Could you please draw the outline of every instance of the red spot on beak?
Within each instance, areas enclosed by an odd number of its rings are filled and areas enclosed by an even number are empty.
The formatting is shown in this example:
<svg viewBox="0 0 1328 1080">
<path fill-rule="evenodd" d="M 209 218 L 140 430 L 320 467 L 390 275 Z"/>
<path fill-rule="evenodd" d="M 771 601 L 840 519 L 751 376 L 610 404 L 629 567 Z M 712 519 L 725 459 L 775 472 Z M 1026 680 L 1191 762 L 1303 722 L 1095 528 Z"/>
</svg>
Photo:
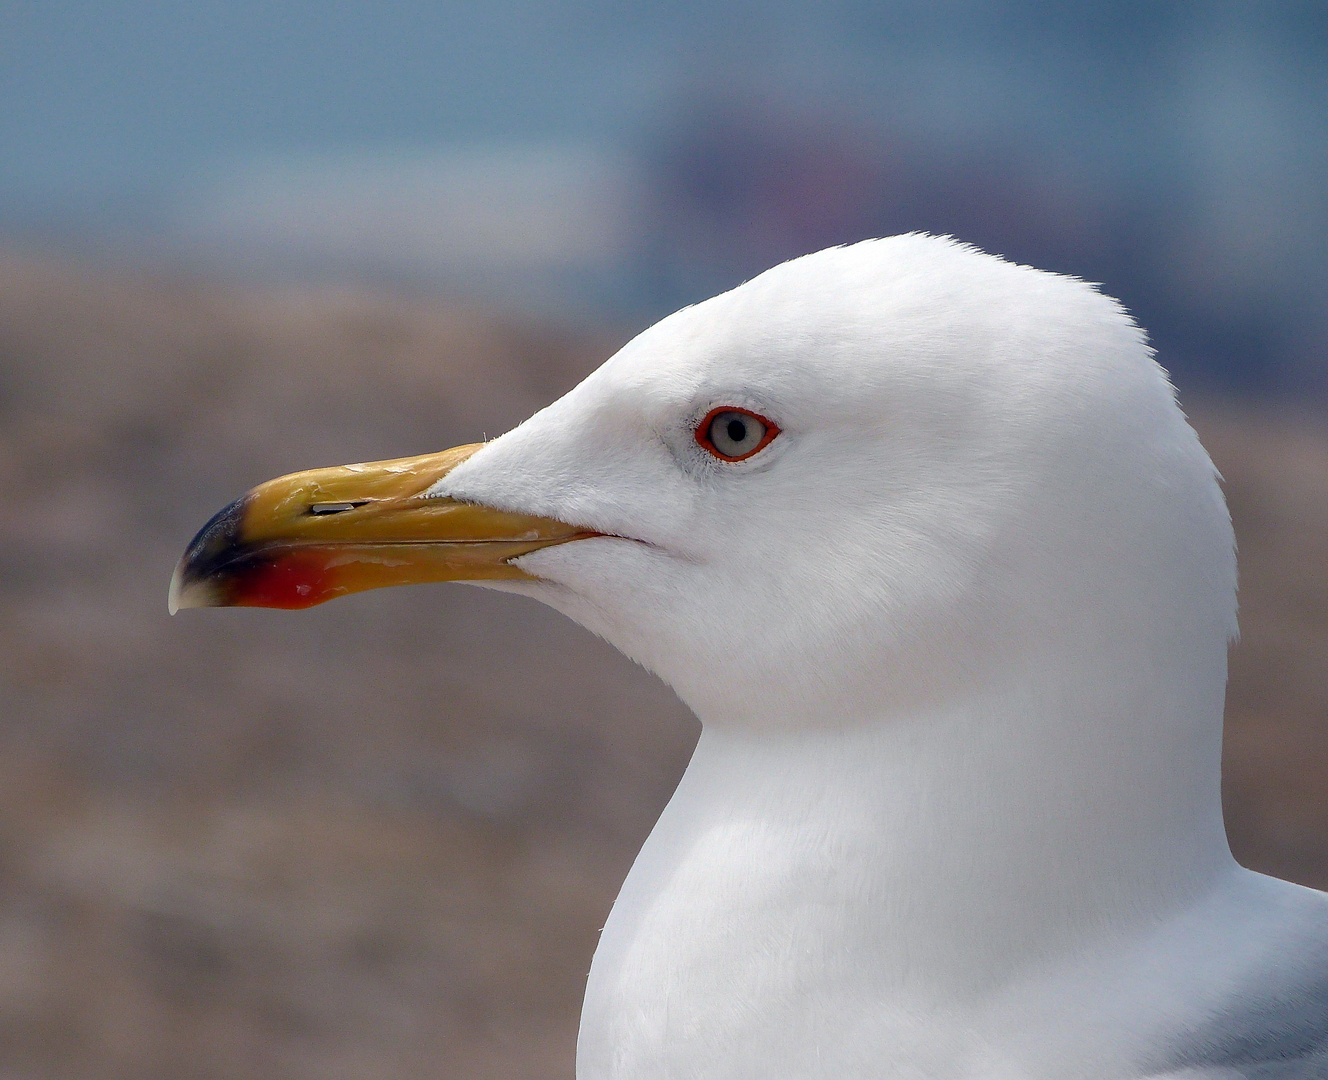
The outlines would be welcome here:
<svg viewBox="0 0 1328 1080">
<path fill-rule="evenodd" d="M 285 552 L 248 570 L 240 581 L 236 582 L 231 601 L 234 606 L 254 606 L 293 610 L 315 606 L 348 591 L 336 584 L 336 573 L 323 552 Z"/>
</svg>

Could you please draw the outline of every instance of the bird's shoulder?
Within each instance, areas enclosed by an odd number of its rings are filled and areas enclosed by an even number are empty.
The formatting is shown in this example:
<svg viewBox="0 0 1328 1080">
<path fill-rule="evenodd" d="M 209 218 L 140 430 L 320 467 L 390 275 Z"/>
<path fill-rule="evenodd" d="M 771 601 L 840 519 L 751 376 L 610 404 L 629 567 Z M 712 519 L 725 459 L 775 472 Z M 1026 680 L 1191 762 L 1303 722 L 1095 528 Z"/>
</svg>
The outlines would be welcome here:
<svg viewBox="0 0 1328 1080">
<path fill-rule="evenodd" d="M 1227 945 L 1233 955 L 1244 953 L 1246 958 L 1219 992 L 1209 998 L 1202 1018 L 1170 1039 L 1166 1059 L 1153 1075 L 1186 1080 L 1328 1080 L 1328 894 L 1265 878 L 1256 885 L 1265 902 L 1264 918 L 1246 928 L 1234 922 Z"/>
</svg>

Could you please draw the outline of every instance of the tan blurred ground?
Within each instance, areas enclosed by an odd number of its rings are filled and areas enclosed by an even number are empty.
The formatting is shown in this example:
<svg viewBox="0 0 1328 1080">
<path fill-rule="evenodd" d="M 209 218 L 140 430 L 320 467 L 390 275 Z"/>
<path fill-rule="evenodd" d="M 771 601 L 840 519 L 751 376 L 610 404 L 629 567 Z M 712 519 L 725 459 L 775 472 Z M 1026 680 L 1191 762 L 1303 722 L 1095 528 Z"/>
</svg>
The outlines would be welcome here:
<svg viewBox="0 0 1328 1080">
<path fill-rule="evenodd" d="M 621 878 L 684 765 L 697 729 L 666 689 L 581 630 L 538 605 L 458 585 L 370 593 L 301 614 L 233 610 L 166 617 L 165 583 L 184 542 L 213 511 L 255 482 L 294 468 L 431 450 L 501 432 L 571 386 L 617 344 L 423 300 L 327 290 L 237 290 L 173 275 L 121 277 L 58 261 L 0 255 L 0 1061 L 0 1078 L 95 1080 L 571 1077 L 578 1000 L 596 935 Z M 1227 482 L 1241 548 L 1243 641 L 1233 654 L 1225 788 L 1234 848 L 1245 863 L 1321 886 L 1328 881 L 1328 429 L 1314 418 L 1212 403 L 1191 411 Z"/>
</svg>

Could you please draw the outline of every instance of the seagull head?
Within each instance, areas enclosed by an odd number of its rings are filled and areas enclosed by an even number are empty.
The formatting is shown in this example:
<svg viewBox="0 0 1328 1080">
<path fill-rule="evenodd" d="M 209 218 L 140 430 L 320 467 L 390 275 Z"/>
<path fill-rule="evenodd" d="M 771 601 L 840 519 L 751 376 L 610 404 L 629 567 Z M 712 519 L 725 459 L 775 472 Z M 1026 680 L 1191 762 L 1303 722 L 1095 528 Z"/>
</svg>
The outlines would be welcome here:
<svg viewBox="0 0 1328 1080">
<path fill-rule="evenodd" d="M 823 251 L 780 265 L 730 292 L 677 312 L 645 331 L 567 394 L 495 441 L 415 458 L 299 473 L 264 484 L 218 514 L 191 543 L 172 580 L 171 607 L 235 605 L 302 607 L 364 588 L 418 581 L 467 580 L 529 595 L 563 612 L 666 680 L 706 724 L 748 727 L 859 723 L 1030 675 L 1028 658 L 1053 656 L 1109 679 L 1198 662 L 1217 679 L 1235 623 L 1235 568 L 1230 524 L 1214 470 L 1139 329 L 1117 303 L 1083 282 L 1010 263 L 948 239 L 912 234 Z"/>
</svg>

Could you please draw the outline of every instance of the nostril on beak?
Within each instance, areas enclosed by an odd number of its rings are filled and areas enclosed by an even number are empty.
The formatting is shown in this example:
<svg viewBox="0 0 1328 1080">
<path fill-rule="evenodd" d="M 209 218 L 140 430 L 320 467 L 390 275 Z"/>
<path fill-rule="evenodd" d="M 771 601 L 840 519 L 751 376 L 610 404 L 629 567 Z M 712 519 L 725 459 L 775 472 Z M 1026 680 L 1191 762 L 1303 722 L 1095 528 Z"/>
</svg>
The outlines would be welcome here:
<svg viewBox="0 0 1328 1080">
<path fill-rule="evenodd" d="M 367 504 L 370 500 L 360 500 L 356 501 L 312 503 L 307 512 L 314 516 L 325 516 L 343 513 Z"/>
</svg>

